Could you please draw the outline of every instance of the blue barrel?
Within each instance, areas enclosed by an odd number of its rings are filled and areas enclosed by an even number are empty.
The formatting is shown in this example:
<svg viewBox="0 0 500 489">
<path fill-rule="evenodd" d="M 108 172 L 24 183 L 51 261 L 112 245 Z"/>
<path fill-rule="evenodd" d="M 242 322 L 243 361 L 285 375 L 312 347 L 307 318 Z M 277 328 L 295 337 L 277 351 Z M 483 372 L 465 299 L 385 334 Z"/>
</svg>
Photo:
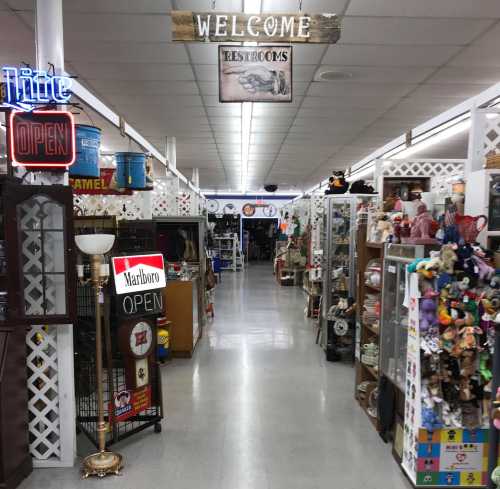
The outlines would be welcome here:
<svg viewBox="0 0 500 489">
<path fill-rule="evenodd" d="M 93 126 L 78 124 L 76 127 L 76 158 L 74 164 L 69 167 L 69 176 L 74 177 L 95 178 L 100 176 L 99 163 L 99 153 L 101 137 L 101 129 Z"/>
<path fill-rule="evenodd" d="M 115 153 L 117 185 L 120 188 L 139 190 L 145 189 L 146 185 L 146 156 L 144 153 L 124 152 Z"/>
</svg>

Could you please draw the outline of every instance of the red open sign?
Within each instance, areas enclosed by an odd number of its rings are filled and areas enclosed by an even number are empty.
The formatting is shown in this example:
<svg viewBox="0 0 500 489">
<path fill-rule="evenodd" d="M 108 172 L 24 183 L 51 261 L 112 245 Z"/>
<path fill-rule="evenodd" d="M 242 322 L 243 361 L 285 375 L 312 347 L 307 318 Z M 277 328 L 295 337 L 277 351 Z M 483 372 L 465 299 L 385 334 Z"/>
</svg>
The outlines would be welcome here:
<svg viewBox="0 0 500 489">
<path fill-rule="evenodd" d="M 17 111 L 12 111 L 10 115 L 8 139 L 10 155 L 13 166 L 19 166 L 39 168 L 58 168 L 65 169 L 73 164 L 75 160 L 75 129 L 73 115 L 69 112 L 50 110 L 36 110 L 31 112 Z"/>
</svg>

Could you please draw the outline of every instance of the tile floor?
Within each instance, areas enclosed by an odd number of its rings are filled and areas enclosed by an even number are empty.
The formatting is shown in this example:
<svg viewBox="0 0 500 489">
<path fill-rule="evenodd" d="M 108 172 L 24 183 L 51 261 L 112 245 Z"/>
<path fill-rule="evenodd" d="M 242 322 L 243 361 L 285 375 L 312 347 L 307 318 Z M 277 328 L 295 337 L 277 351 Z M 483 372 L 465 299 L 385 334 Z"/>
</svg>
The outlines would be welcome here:
<svg viewBox="0 0 500 489">
<path fill-rule="evenodd" d="M 149 430 L 115 446 L 125 456 L 126 464 L 122 477 L 110 477 L 103 480 L 80 480 L 78 468 L 36 470 L 20 489 L 71 489 L 75 488 L 136 489 L 198 489 L 405 489 L 410 487 L 391 455 L 389 446 L 383 443 L 353 399 L 354 387 L 354 372 L 351 366 L 326 362 L 321 349 L 314 344 L 315 336 L 311 323 L 304 318 L 304 295 L 299 287 L 277 287 L 269 265 L 253 265 L 244 273 L 226 273 L 217 292 L 215 321 L 209 326 L 192 360 L 177 359 L 163 368 L 166 414 L 161 435 Z M 80 456 L 89 453 L 90 447 L 80 440 L 78 450 Z"/>
</svg>

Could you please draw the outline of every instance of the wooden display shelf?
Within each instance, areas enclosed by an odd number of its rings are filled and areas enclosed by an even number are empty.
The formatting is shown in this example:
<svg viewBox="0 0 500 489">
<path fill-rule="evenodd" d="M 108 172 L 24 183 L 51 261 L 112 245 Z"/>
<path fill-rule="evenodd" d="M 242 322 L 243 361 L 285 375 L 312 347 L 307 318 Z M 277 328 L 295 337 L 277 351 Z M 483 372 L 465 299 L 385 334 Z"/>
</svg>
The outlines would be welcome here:
<svg viewBox="0 0 500 489">
<path fill-rule="evenodd" d="M 377 370 L 376 370 L 372 367 L 361 362 L 362 367 L 366 369 L 374 379 L 378 380 L 379 379 L 379 375 Z"/>
<path fill-rule="evenodd" d="M 378 336 L 380 335 L 380 331 L 379 328 L 375 328 L 373 325 L 367 324 L 363 324 L 363 327 L 367 329 L 369 331 Z"/>
<path fill-rule="evenodd" d="M 384 243 L 370 242 L 366 242 L 366 247 L 370 248 L 379 249 L 383 249 L 384 245 Z"/>
<path fill-rule="evenodd" d="M 375 327 L 371 324 L 364 322 L 362 318 L 364 309 L 365 298 L 369 294 L 377 293 L 381 296 L 383 284 L 376 286 L 365 282 L 365 272 L 369 262 L 372 260 L 378 260 L 382 265 L 384 252 L 384 243 L 367 242 L 367 229 L 365 224 L 361 224 L 358 229 L 357 240 L 357 254 L 358 258 L 357 281 L 358 285 L 357 296 L 357 320 L 360 327 L 360 345 L 370 343 L 374 343 L 380 346 L 380 329 Z M 363 381 L 379 382 L 379 372 L 374 368 L 364 364 L 358 359 L 356 363 L 356 387 Z M 365 406 L 360 403 L 361 406 L 366 413 L 375 429 L 379 430 L 379 425 L 378 420 L 369 416 Z"/>
</svg>

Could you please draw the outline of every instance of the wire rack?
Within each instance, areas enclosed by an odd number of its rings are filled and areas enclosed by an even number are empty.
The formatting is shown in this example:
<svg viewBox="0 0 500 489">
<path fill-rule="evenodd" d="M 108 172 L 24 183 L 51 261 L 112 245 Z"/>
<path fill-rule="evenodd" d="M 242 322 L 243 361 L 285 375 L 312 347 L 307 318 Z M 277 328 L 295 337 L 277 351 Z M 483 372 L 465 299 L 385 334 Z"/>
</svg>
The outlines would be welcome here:
<svg viewBox="0 0 500 489">
<path fill-rule="evenodd" d="M 163 416 L 160 377 L 158 362 L 154 362 L 150 373 L 151 397 L 151 407 L 124 421 L 115 421 L 111 407 L 113 403 L 114 394 L 127 389 L 125 378 L 125 371 L 123 359 L 118 347 L 117 335 L 118 329 L 118 320 L 110 315 L 109 294 L 104 293 L 103 320 L 104 342 L 103 392 L 105 421 L 109 424 L 110 428 L 106 436 L 106 444 L 109 446 L 140 431 L 154 425 L 155 432 L 161 432 L 161 420 Z M 91 286 L 83 286 L 79 284 L 77 296 L 78 300 L 78 321 L 75 333 L 75 388 L 77 419 L 77 426 L 90 440 L 97 447 L 98 443 L 97 430 L 98 411 L 97 406 L 95 363 L 95 325 L 93 316 L 94 306 L 93 292 Z"/>
</svg>

